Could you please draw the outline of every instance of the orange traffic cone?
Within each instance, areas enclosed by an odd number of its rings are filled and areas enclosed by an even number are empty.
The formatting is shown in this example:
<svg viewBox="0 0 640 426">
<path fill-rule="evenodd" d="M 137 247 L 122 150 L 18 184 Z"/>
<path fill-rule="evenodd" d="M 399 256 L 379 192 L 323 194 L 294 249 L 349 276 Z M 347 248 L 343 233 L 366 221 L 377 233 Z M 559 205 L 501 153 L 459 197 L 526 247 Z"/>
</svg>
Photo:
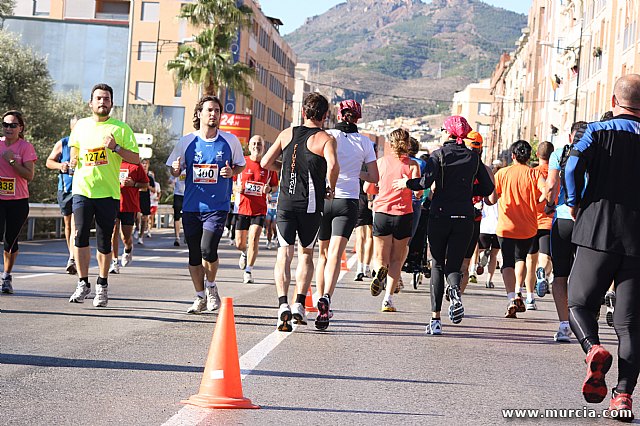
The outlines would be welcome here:
<svg viewBox="0 0 640 426">
<path fill-rule="evenodd" d="M 254 404 L 248 399 L 243 397 L 236 337 L 233 307 L 233 298 L 225 297 L 222 302 L 212 339 L 201 383 L 198 394 L 192 396 L 187 400 L 180 402 L 205 408 L 250 408 L 255 409 L 260 407 Z"/>
<path fill-rule="evenodd" d="M 347 260 L 345 251 L 342 252 L 341 265 L 341 270 L 344 271 L 348 271 L 349 269 L 347 264 Z"/>
<path fill-rule="evenodd" d="M 305 302 L 305 310 L 308 312 L 318 312 L 318 309 L 314 306 L 313 301 L 312 293 L 311 291 L 311 287 L 309 287 L 306 297 Z"/>
</svg>

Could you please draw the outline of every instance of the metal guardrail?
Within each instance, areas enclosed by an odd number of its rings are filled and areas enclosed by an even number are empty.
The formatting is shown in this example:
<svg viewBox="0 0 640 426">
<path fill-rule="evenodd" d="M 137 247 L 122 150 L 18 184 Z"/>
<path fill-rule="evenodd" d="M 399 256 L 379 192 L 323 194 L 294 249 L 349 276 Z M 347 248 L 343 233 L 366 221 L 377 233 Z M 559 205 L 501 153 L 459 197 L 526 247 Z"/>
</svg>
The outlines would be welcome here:
<svg viewBox="0 0 640 426">
<path fill-rule="evenodd" d="M 63 230 L 63 219 L 58 204 L 31 203 L 29 204 L 30 210 L 27 225 L 27 240 L 33 240 L 35 231 L 36 219 L 43 218 L 55 219 L 56 223 L 55 228 L 56 238 L 61 238 Z M 160 204 L 156 215 L 156 228 L 169 227 L 171 223 L 171 219 L 173 215 L 173 209 L 172 205 Z"/>
</svg>

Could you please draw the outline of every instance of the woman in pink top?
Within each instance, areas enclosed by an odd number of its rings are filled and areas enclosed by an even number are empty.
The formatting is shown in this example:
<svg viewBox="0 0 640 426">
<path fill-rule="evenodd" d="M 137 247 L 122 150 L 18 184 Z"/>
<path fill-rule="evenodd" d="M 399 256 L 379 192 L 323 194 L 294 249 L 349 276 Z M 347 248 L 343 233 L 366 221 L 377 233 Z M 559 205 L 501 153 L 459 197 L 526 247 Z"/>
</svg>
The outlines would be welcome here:
<svg viewBox="0 0 640 426">
<path fill-rule="evenodd" d="M 2 125 L 3 135 L 0 139 L 0 197 L 0 233 L 3 237 L 4 245 L 4 268 L 2 276 L 2 293 L 13 294 L 11 271 L 18 255 L 18 234 L 26 222 L 29 211 L 29 201 L 28 182 L 32 180 L 34 175 L 34 162 L 37 158 L 34 147 L 23 139 L 23 134 L 25 126 L 21 113 L 17 111 L 8 111 L 3 116 L 3 121 Z"/>
<path fill-rule="evenodd" d="M 405 259 L 406 249 L 412 230 L 412 203 L 411 190 L 407 189 L 396 190 L 392 187 L 394 180 L 402 178 L 416 178 L 420 176 L 418 163 L 409 158 L 410 136 L 406 130 L 396 129 L 390 134 L 389 141 L 392 152 L 378 159 L 379 181 L 377 187 L 377 195 L 373 203 L 374 218 L 373 229 L 374 253 L 374 276 L 370 288 L 372 296 L 378 296 L 381 292 L 383 283 L 388 274 L 389 280 L 382 306 L 382 312 L 396 312 L 392 300 L 392 295 L 400 278 L 401 268 Z"/>
</svg>

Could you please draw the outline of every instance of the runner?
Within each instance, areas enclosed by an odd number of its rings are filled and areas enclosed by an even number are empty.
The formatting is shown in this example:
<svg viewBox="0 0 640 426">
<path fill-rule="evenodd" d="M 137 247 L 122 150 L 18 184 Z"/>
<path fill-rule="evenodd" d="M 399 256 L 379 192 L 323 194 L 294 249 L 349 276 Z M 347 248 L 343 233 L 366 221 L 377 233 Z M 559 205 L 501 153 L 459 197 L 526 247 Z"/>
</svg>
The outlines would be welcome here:
<svg viewBox="0 0 640 426">
<path fill-rule="evenodd" d="M 502 274 L 509 303 L 505 314 L 505 318 L 517 318 L 516 313 L 527 311 L 519 289 L 525 284 L 526 270 L 526 257 L 537 233 L 538 226 L 537 217 L 537 206 L 546 194 L 546 184 L 539 171 L 531 168 L 526 164 L 530 158 L 532 149 L 528 142 L 520 140 L 512 144 L 510 148 L 513 164 L 498 171 L 495 177 L 495 192 L 488 198 L 491 204 L 498 203 L 499 212 L 496 233 L 499 239 L 503 258 Z"/>
<path fill-rule="evenodd" d="M 150 230 L 156 226 L 156 217 L 162 192 L 160 184 L 155 178 L 155 174 L 153 171 L 149 171 L 149 178 L 153 179 L 155 184 L 155 191 L 150 192 L 150 202 L 151 206 L 150 210 L 149 223 L 146 234 L 147 238 L 151 238 L 151 234 Z"/>
<path fill-rule="evenodd" d="M 525 283 L 527 294 L 525 302 L 525 306 L 527 310 L 536 310 L 537 306 L 535 300 L 535 295 L 542 298 L 546 295 L 549 288 L 548 277 L 552 270 L 551 257 L 550 236 L 553 218 L 553 216 L 545 213 L 545 209 L 546 199 L 537 204 L 537 216 L 538 230 L 527 256 L 527 274 L 525 279 Z M 539 171 L 545 182 L 545 188 L 549 169 L 549 158 L 553 151 L 553 145 L 549 142 L 544 141 L 539 144 L 537 150 L 536 154 L 539 160 L 539 164 L 535 169 Z"/>
<path fill-rule="evenodd" d="M 82 303 L 91 291 L 88 275 L 91 254 L 89 244 L 90 231 L 95 218 L 97 244 L 97 259 L 99 268 L 95 296 L 93 302 L 94 307 L 106 307 L 108 303 L 108 273 L 111 262 L 111 240 L 119 203 L 120 195 L 119 173 L 122 160 L 135 164 L 139 163 L 138 147 L 132 130 L 128 125 L 109 116 L 112 107 L 113 91 L 111 87 L 105 84 L 98 84 L 92 88 L 89 105 L 93 116 L 79 120 L 70 135 L 69 144 L 71 151 L 70 167 L 74 169 L 73 194 L 73 210 L 76 233 L 75 240 L 75 255 L 79 278 L 76 289 L 68 301 L 74 303 Z"/>
<path fill-rule="evenodd" d="M 420 179 L 398 179 L 394 185 L 398 187 L 406 186 L 414 190 L 430 188 L 434 181 L 436 186 L 430 208 L 428 238 L 434 263 L 431 272 L 431 300 L 432 314 L 430 322 L 426 327 L 426 333 L 434 335 L 443 334 L 440 313 L 446 278 L 450 303 L 448 314 L 451 321 L 455 324 L 461 322 L 464 316 L 464 309 L 461 298 L 460 284 L 462 279 L 461 266 L 473 232 L 473 223 L 474 213 L 472 201 L 472 195 L 486 196 L 494 190 L 492 178 L 483 165 L 477 153 L 465 147 L 463 138 L 467 136 L 471 129 L 465 118 L 460 116 L 451 116 L 445 120 L 443 132 L 447 139 L 442 148 L 433 152 L 429 158 L 425 175 Z M 477 178 L 478 184 L 472 184 Z"/>
<path fill-rule="evenodd" d="M 362 116 L 360 104 L 354 100 L 340 101 L 338 109 L 338 122 L 335 128 L 326 132 L 336 139 L 340 170 L 333 198 L 324 202 L 324 209 L 318 235 L 319 249 L 318 266 L 316 272 L 316 292 L 320 298 L 324 298 L 323 303 L 330 306 L 339 277 L 341 260 L 350 237 L 357 222 L 360 191 L 360 180 L 376 183 L 379 179 L 375 153 L 370 139 L 358 132 L 357 122 Z M 331 313 L 319 312 L 314 323 L 317 329 L 324 330 L 328 328 Z M 362 171 L 364 165 L 367 171 Z"/>
<path fill-rule="evenodd" d="M 356 223 L 356 241 L 357 265 L 355 281 L 363 281 L 364 277 L 371 278 L 370 266 L 373 253 L 373 237 L 372 233 L 373 215 L 371 210 L 373 197 L 365 192 L 363 188 L 365 182 L 360 179 L 360 189 L 358 213 L 358 219 Z"/>
<path fill-rule="evenodd" d="M 18 111 L 12 110 L 4 113 L 2 126 L 3 136 L 0 140 L 0 191 L 0 233 L 4 242 L 2 283 L 1 292 L 8 294 L 13 294 L 12 277 L 11 273 L 16 261 L 19 249 L 18 239 L 21 229 L 27 221 L 29 210 L 29 196 L 28 183 L 34 178 L 34 166 L 37 156 L 33 145 L 24 140 L 25 123 L 22 114 Z"/>
<path fill-rule="evenodd" d="M 266 197 L 278 188 L 277 173 L 260 167 L 260 162 L 264 153 L 265 142 L 261 136 L 255 135 L 248 142 L 250 155 L 245 157 L 246 167 L 239 177 L 239 191 L 236 195 L 239 199 L 239 212 L 236 227 L 236 239 L 237 249 L 241 251 L 239 262 L 239 267 L 244 270 L 243 283 L 253 283 L 252 271 L 259 249 L 259 241 L 267 210 L 267 204 Z"/>
<path fill-rule="evenodd" d="M 66 266 L 66 272 L 71 275 L 75 275 L 77 272 L 71 239 L 73 233 L 72 212 L 72 206 L 73 198 L 72 187 L 73 175 L 69 174 L 70 148 L 68 144 L 69 137 L 67 136 L 56 142 L 49 156 L 46 161 L 46 167 L 50 169 L 59 171 L 57 199 L 63 217 L 65 238 L 69 252 L 69 257 Z M 70 130 L 72 130 L 78 120 L 75 116 L 70 121 Z"/>
<path fill-rule="evenodd" d="M 272 242 L 273 238 L 276 234 L 276 217 L 277 203 L 279 192 L 278 188 L 276 190 L 268 195 L 267 214 L 265 218 L 265 235 L 267 240 L 266 249 L 271 249 L 278 246 L 275 242 Z"/>
<path fill-rule="evenodd" d="M 287 332 L 292 331 L 291 319 L 298 324 L 306 324 L 305 299 L 313 274 L 313 252 L 324 205 L 324 199 L 333 197 L 339 172 L 336 141 L 332 136 L 322 130 L 322 125 L 327 116 L 329 105 L 327 99 L 319 93 L 314 92 L 306 96 L 303 102 L 304 121 L 302 126 L 288 128 L 281 132 L 272 146 L 262 159 L 261 164 L 263 168 L 281 171 L 280 190 L 277 208 L 277 229 L 279 244 L 276 264 L 274 270 L 279 305 L 277 330 Z M 293 314 L 288 302 L 288 293 L 291 276 L 291 265 L 296 237 L 298 237 L 298 265 L 296 273 L 296 301 L 293 305 Z M 323 297 L 318 302 L 319 315 L 329 316 L 329 302 Z M 282 165 L 278 164 L 277 159 L 282 153 Z"/>
<path fill-rule="evenodd" d="M 569 137 L 569 144 L 553 152 L 550 157 L 547 183 L 546 212 L 555 212 L 551 235 L 551 250 L 553 262 L 553 296 L 559 321 L 558 331 L 554 335 L 554 341 L 559 342 L 570 342 L 571 331 L 569 321 L 567 294 L 567 283 L 575 255 L 575 245 L 570 242 L 574 224 L 569 208 L 566 204 L 566 186 L 562 182 L 564 178 L 564 168 L 572 145 L 583 135 L 588 123 L 580 120 L 572 125 Z"/>
<path fill-rule="evenodd" d="M 483 202 L 482 219 L 480 225 L 480 232 L 478 242 L 478 251 L 481 252 L 476 269 L 478 275 L 482 275 L 486 266 L 487 268 L 487 276 L 485 282 L 485 288 L 494 288 L 493 279 L 497 264 L 497 256 L 500 250 L 500 247 L 496 231 L 498 219 L 498 205 L 488 205 Z"/>
<path fill-rule="evenodd" d="M 132 261 L 133 240 L 132 235 L 136 215 L 140 212 L 139 190 L 147 188 L 149 184 L 148 176 L 141 164 L 133 164 L 123 161 L 120 167 L 120 173 L 119 175 L 121 196 L 119 210 L 115 223 L 111 241 L 112 245 L 112 261 L 109 273 L 119 274 L 120 270 L 120 264 L 118 259 L 119 245 L 119 236 L 121 236 L 124 247 L 121 266 L 125 267 L 129 265 Z"/>
<path fill-rule="evenodd" d="M 186 313 L 200 313 L 205 310 L 213 311 L 220 307 L 220 299 L 218 289 L 215 281 L 219 265 L 218 247 L 230 206 L 230 196 L 233 183 L 232 178 L 242 172 L 246 166 L 240 142 L 235 135 L 218 130 L 222 108 L 222 104 L 216 96 L 206 95 L 199 100 L 194 109 L 193 124 L 196 131 L 182 137 L 174 148 L 167 161 L 172 176 L 177 177 L 186 169 L 185 191 L 183 209 L 184 232 L 189 252 L 189 273 L 196 292 L 196 299 Z"/>
<path fill-rule="evenodd" d="M 173 209 L 174 227 L 174 231 L 175 239 L 173 244 L 176 248 L 180 246 L 180 233 L 182 214 L 182 210 L 184 199 L 184 193 L 186 174 L 186 170 L 182 170 L 180 175 L 177 177 L 171 176 L 171 179 L 174 185 L 174 192 L 172 205 Z"/>
<path fill-rule="evenodd" d="M 608 392 L 604 378 L 613 361 L 612 355 L 601 345 L 595 313 L 599 311 L 601 301 L 613 280 L 615 285 L 616 307 L 614 314 L 614 327 L 619 340 L 618 353 L 618 382 L 613 389 L 609 409 L 617 412 L 619 420 L 632 421 L 632 395 L 637 382 L 640 366 L 637 360 L 640 355 L 640 334 L 637 329 L 640 322 L 640 250 L 640 203 L 636 191 L 630 190 L 632 184 L 640 179 L 640 87 L 640 74 L 627 74 L 616 81 L 611 102 L 614 118 L 608 121 L 589 123 L 584 134 L 573 146 L 566 164 L 565 180 L 567 189 L 566 205 L 570 207 L 571 216 L 575 219 L 572 240 L 578 247 L 568 285 L 569 307 L 571 327 L 586 354 L 587 374 L 582 390 L 585 401 L 593 403 L 601 402 Z M 585 187 L 585 171 L 589 180 Z"/>
<path fill-rule="evenodd" d="M 373 202 L 374 219 L 373 228 L 374 252 L 374 274 L 370 287 L 371 296 L 377 296 L 381 293 L 385 280 L 389 278 L 386 284 L 385 293 L 381 308 L 382 312 L 397 312 L 392 297 L 400 279 L 401 269 L 406 258 L 408 242 L 411 236 L 413 212 L 411 193 L 404 184 L 396 187 L 395 180 L 402 179 L 404 183 L 410 178 L 419 178 L 420 174 L 419 165 L 408 157 L 410 146 L 410 135 L 405 129 L 395 129 L 389 136 L 389 146 L 391 153 L 378 159 L 377 164 L 380 176 L 377 188 L 377 194 Z M 366 182 L 364 191 L 368 191 L 371 184 Z"/>
<path fill-rule="evenodd" d="M 151 194 L 156 191 L 155 184 L 155 180 L 149 169 L 150 164 L 149 159 L 142 159 L 140 163 L 142 166 L 148 179 L 149 183 L 145 188 L 139 188 L 139 197 L 140 211 L 137 215 L 137 220 L 136 225 L 138 225 L 134 237 L 137 235 L 137 245 L 144 245 L 144 239 L 145 233 L 150 236 L 148 229 L 149 227 L 149 218 L 151 214 Z"/>
</svg>

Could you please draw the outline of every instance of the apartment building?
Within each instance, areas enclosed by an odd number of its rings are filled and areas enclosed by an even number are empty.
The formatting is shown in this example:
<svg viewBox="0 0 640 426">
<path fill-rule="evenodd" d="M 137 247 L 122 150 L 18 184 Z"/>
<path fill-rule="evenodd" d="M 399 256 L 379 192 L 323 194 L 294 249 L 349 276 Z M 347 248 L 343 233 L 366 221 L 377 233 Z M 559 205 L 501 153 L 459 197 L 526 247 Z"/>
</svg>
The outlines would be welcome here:
<svg viewBox="0 0 640 426">
<path fill-rule="evenodd" d="M 611 109 L 611 98 L 615 82 L 620 76 L 630 73 L 640 73 L 640 48 L 638 26 L 640 15 L 640 0 L 533 0 L 530 11 L 528 25 L 514 50 L 505 61 L 501 60 L 492 76 L 491 89 L 498 99 L 504 99 L 503 103 L 494 104 L 492 115 L 496 131 L 492 135 L 491 145 L 495 145 L 494 152 L 504 150 L 515 137 L 527 140 L 533 143 L 542 140 L 550 141 L 557 146 L 565 144 L 572 123 L 578 120 L 593 121 L 599 119 L 603 113 Z"/>
<path fill-rule="evenodd" d="M 484 140 L 488 140 L 491 134 L 491 110 L 494 97 L 491 93 L 490 86 L 490 79 L 485 79 L 478 82 L 467 85 L 463 90 L 455 93 L 453 99 L 451 110 L 451 115 L 460 115 L 466 118 L 471 127 L 476 131 L 481 134 Z M 486 152 L 483 152 L 483 157 L 487 156 Z"/>
<path fill-rule="evenodd" d="M 80 90 L 87 99 L 91 86 L 98 81 L 110 83 L 118 95 L 114 96 L 117 105 L 123 105 L 129 28 L 131 22 L 132 36 L 129 80 L 126 84 L 129 104 L 156 105 L 163 117 L 172 119 L 176 135 L 193 131 L 192 123 L 193 109 L 201 92 L 199 87 L 187 84 L 177 84 L 165 66 L 175 56 L 180 43 L 191 43 L 198 30 L 177 17 L 184 0 L 16 0 L 15 18 L 9 19 L 8 29 L 22 34 L 24 41 L 49 58 L 50 70 L 59 90 Z M 251 84 L 252 93 L 249 98 L 225 89 L 222 98 L 225 112 L 235 114 L 247 114 L 252 116 L 252 133 L 261 135 L 272 142 L 282 129 L 291 125 L 293 113 L 292 107 L 295 76 L 296 55 L 278 32 L 281 20 L 263 15 L 257 0 L 245 0 L 244 3 L 254 11 L 251 28 L 240 30 L 233 52 L 233 59 L 251 65 L 256 71 L 256 77 Z M 75 69 L 76 77 L 65 80 L 65 73 Z M 55 72 L 50 68 L 70 64 L 64 69 Z M 68 33 L 65 37 L 55 36 L 59 33 Z M 81 70 L 85 70 L 81 77 L 77 76 Z M 83 31 L 74 28 L 81 27 Z"/>
</svg>

